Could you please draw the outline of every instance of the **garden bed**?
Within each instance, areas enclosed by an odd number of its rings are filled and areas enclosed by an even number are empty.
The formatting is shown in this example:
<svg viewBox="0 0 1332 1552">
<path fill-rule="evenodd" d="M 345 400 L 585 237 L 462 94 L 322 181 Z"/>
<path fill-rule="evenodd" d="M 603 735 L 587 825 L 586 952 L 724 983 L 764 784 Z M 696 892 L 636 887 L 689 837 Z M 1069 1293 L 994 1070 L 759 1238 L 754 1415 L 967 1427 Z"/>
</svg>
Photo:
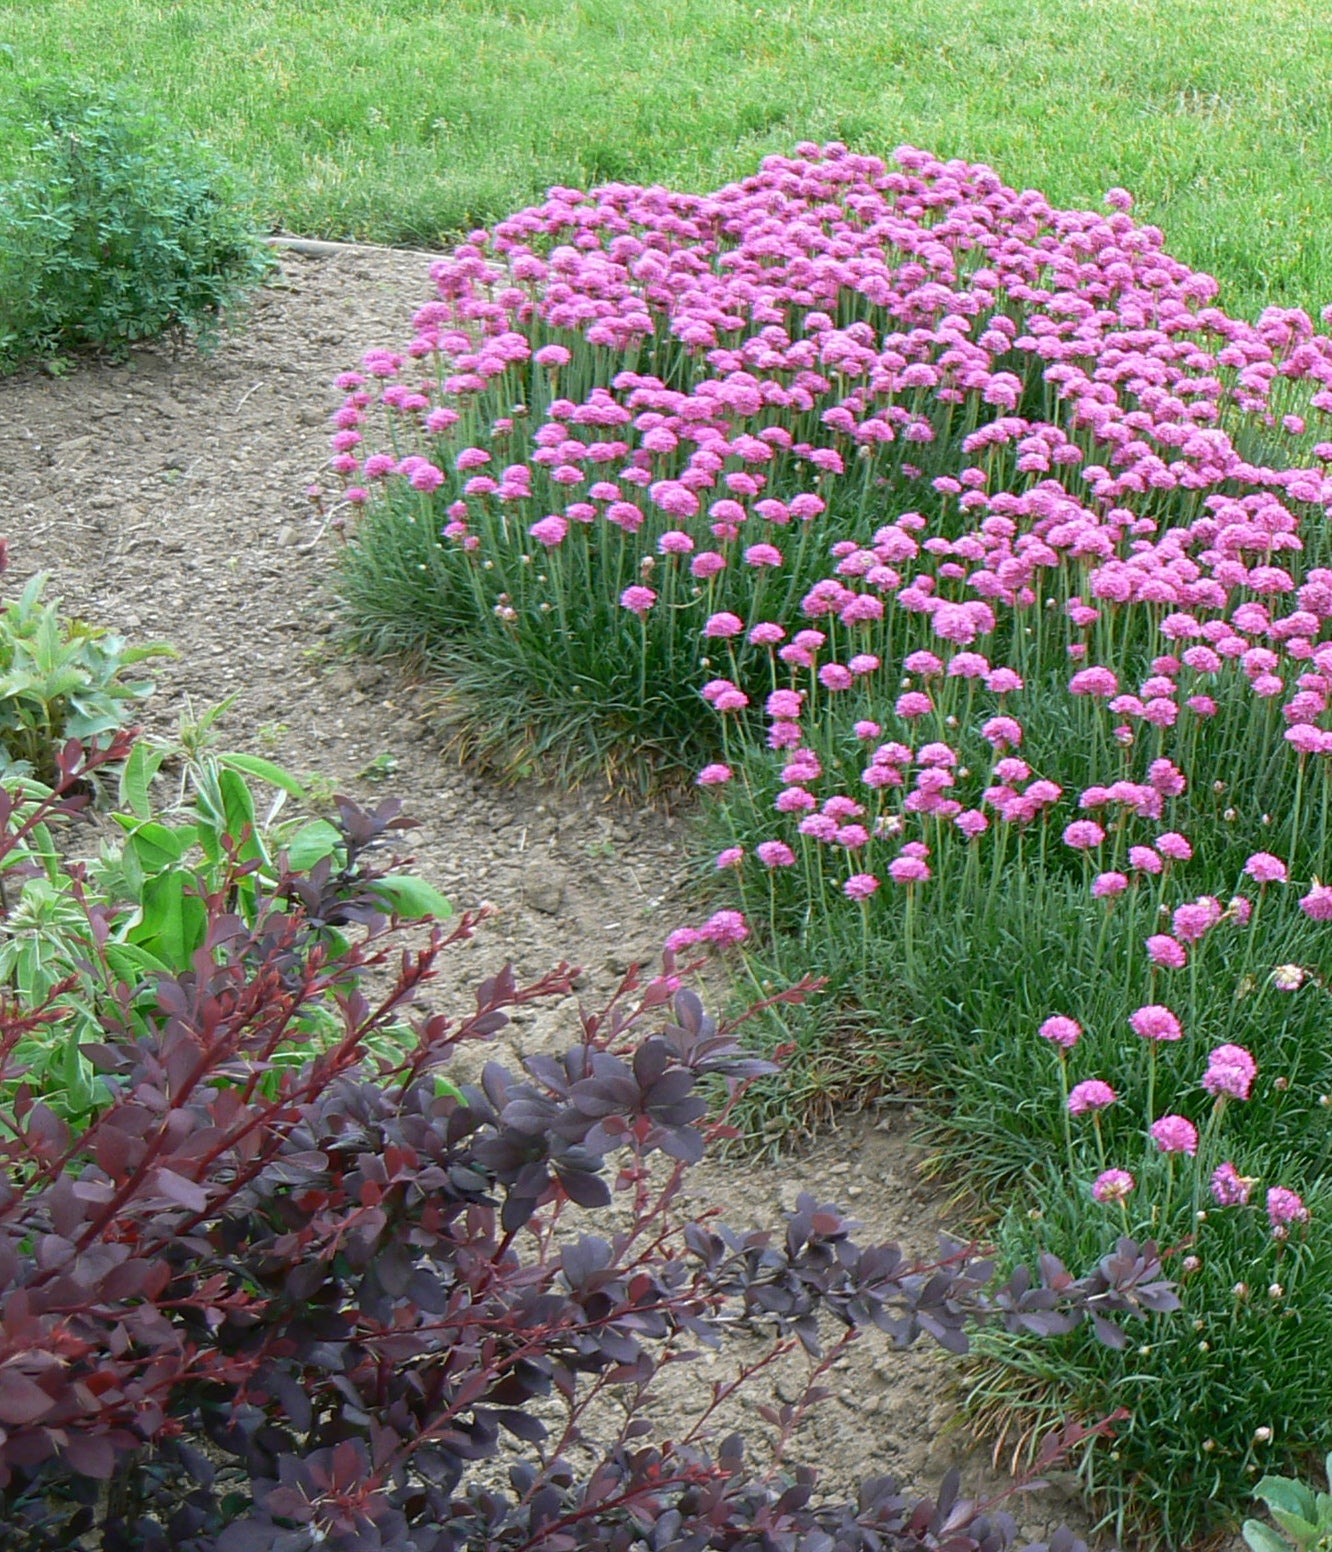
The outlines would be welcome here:
<svg viewBox="0 0 1332 1552">
<path fill-rule="evenodd" d="M 388 669 L 345 661 L 329 645 L 333 619 L 326 583 L 335 540 L 304 491 L 324 478 L 334 378 L 370 348 L 401 337 L 429 289 L 427 260 L 379 252 L 312 260 L 284 254 L 280 277 L 259 296 L 253 318 L 209 357 L 143 349 L 124 366 L 82 365 L 65 378 L 29 373 L 0 384 L 0 442 L 10 494 L 11 589 L 32 571 L 48 570 L 67 611 L 140 640 L 169 640 L 181 657 L 155 667 L 158 690 L 144 712 L 149 727 L 168 732 L 181 714 L 236 696 L 222 726 L 223 746 L 268 755 L 324 794 L 344 790 L 364 803 L 399 794 L 423 825 L 410 836 L 419 869 L 462 909 L 489 902 L 496 910 L 457 963 L 470 982 L 512 960 L 521 977 L 535 977 L 566 956 L 586 965 L 585 996 L 606 995 L 633 959 L 652 963 L 667 932 L 692 915 L 681 817 L 661 808 L 643 812 L 593 786 L 577 797 L 529 784 L 499 786 L 458 765 L 431 724 L 429 694 Z M 719 1205 L 734 1223 L 769 1222 L 803 1190 L 840 1203 L 866 1224 L 866 1233 L 927 1249 L 944 1214 L 942 1198 L 913 1179 L 909 1106 L 889 1100 L 843 1121 L 797 1157 L 757 1170 L 751 1162 L 708 1164 L 690 1182 L 699 1204 Z M 950 1412 L 948 1363 L 931 1353 L 896 1354 L 872 1335 L 835 1376 L 833 1403 L 816 1413 L 794 1452 L 839 1487 L 876 1468 L 929 1482 L 965 1451 L 959 1435 L 940 1436 Z M 572 1001 L 554 1012 L 521 1013 L 495 1056 L 524 1056 L 571 1036 Z M 1020 1505 L 1019 1517 L 1034 1536 L 1071 1514 L 1068 1496 L 1054 1492 Z M 673 1399 L 686 1415 L 691 1381 L 681 1373 Z M 999 1485 L 972 1456 L 968 1480 Z M 757 1437 L 767 1426 L 753 1414 L 746 1430 Z"/>
</svg>

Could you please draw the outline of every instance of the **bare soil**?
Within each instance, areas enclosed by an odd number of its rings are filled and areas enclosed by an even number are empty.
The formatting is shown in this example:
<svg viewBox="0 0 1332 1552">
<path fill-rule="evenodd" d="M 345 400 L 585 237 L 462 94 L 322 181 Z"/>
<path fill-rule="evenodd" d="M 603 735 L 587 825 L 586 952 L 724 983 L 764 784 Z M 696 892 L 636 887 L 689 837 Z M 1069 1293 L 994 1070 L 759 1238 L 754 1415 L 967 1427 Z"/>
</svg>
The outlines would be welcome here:
<svg viewBox="0 0 1332 1552">
<path fill-rule="evenodd" d="M 528 785 L 501 789 L 450 759 L 424 712 L 425 692 L 380 666 L 340 659 L 331 647 L 333 543 L 304 492 L 325 475 L 330 415 L 340 400 L 332 380 L 372 346 L 395 346 L 409 337 L 409 317 L 430 296 L 427 256 L 364 250 L 316 258 L 284 253 L 279 276 L 211 357 L 146 348 L 124 366 L 84 365 L 61 379 L 34 372 L 0 383 L 0 457 L 7 479 L 13 589 L 32 571 L 46 570 L 67 611 L 141 641 L 168 640 L 181 656 L 157 666 L 145 723 L 165 733 L 188 705 L 198 711 L 235 694 L 222 726 L 224 747 L 264 754 L 327 792 L 346 791 L 363 803 L 398 794 L 423 825 L 409 837 L 417 868 L 463 909 L 489 903 L 495 912 L 451 965 L 461 989 L 508 961 L 527 979 L 567 960 L 587 967 L 579 996 L 599 1002 L 633 961 L 652 964 L 669 929 L 690 918 L 685 818 L 637 811 L 598 792 L 575 794 Z M 949 1360 L 923 1348 L 902 1355 L 871 1334 L 833 1376 L 834 1399 L 814 1412 L 791 1452 L 840 1487 L 871 1471 L 929 1484 L 958 1459 L 973 1490 L 993 1494 L 1004 1483 L 949 1425 Z M 869 1234 L 929 1250 L 944 1208 L 912 1173 L 909 1108 L 895 1101 L 848 1118 L 780 1166 L 717 1161 L 695 1171 L 690 1197 L 719 1207 L 737 1228 L 771 1221 L 803 1189 L 853 1210 Z M 522 1010 L 497 1057 L 509 1060 L 574 1038 L 573 1003 L 546 1011 Z M 1054 1488 L 1010 1505 L 1031 1536 L 1079 1515 L 1067 1489 Z M 723 1352 L 700 1374 L 672 1373 L 665 1404 L 683 1416 L 734 1359 Z M 776 1375 L 777 1395 L 794 1399 L 800 1365 Z M 752 1410 L 742 1425 L 757 1446 L 768 1428 Z"/>
</svg>

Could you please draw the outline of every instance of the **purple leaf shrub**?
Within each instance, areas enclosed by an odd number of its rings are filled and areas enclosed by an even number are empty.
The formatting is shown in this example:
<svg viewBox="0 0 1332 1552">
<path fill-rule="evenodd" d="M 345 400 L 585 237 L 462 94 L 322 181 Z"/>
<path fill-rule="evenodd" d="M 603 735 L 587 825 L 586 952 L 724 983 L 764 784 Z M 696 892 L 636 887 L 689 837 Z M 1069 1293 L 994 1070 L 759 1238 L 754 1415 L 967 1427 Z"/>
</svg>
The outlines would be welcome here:
<svg viewBox="0 0 1332 1552">
<path fill-rule="evenodd" d="M 685 1219 L 679 1192 L 746 1080 L 771 1069 L 704 1009 L 668 950 L 662 974 L 644 985 L 631 973 L 603 1011 L 582 1010 L 564 1054 L 529 1058 L 521 1074 L 491 1063 L 476 1086 L 451 1083 L 448 1063 L 462 1042 L 493 1037 L 514 1006 L 570 991 L 566 966 L 525 987 L 507 970 L 483 982 L 465 1014 L 412 1012 L 415 996 L 442 977 L 441 954 L 476 927 L 466 915 L 402 949 L 395 917 L 330 906 L 327 883 L 285 875 L 246 924 L 229 912 L 226 890 L 206 894 L 206 937 L 189 970 L 159 979 L 150 1020 L 114 1028 L 90 1052 L 113 1094 L 80 1134 L 22 1087 L 0 1138 L 0 1499 L 7 1548 L 101 1547 L 106 1552 L 332 1552 L 661 1547 L 1004 1548 L 1015 1534 L 1005 1513 L 960 1498 L 951 1478 L 934 1499 L 908 1498 L 890 1478 L 869 1479 L 852 1504 L 821 1500 L 812 1474 L 781 1460 L 801 1417 L 822 1397 L 816 1379 L 869 1326 L 905 1347 L 924 1333 L 957 1352 L 976 1318 L 1035 1334 L 1061 1333 L 1086 1320 L 1114 1340 L 1118 1318 L 1175 1307 L 1154 1246 L 1127 1241 L 1079 1279 L 1050 1257 L 995 1289 L 993 1265 L 969 1247 L 945 1241 L 933 1263 L 915 1263 L 891 1245 L 859 1245 L 839 1210 L 804 1195 L 778 1234 Z M 702 1419 L 682 1440 L 659 1439 L 646 1413 L 656 1375 L 700 1345 L 717 1346 L 736 1319 L 770 1330 L 778 1351 L 798 1341 L 814 1359 L 814 1377 L 800 1402 L 771 1410 L 777 1454 L 757 1464 L 734 1436 L 712 1445 L 706 1424 L 722 1401 L 768 1365 L 765 1355 L 713 1390 Z M 335 1008 L 343 1036 L 300 1067 L 274 1062 L 303 1009 L 320 1001 Z M 60 1018 L 59 990 L 40 1008 L 0 1004 L 0 1077 L 12 1077 L 14 1043 Z M 400 1059 L 370 1058 L 366 1042 L 409 1018 Z M 615 1436 L 592 1438 L 597 1403 L 611 1393 L 624 1399 Z M 70 782 L 111 753 L 65 751 L 61 767 Z M 364 844 L 398 815 L 343 815 Z M 58 791 L 11 828 L 7 838 L 72 802 Z M 359 929 L 330 959 L 324 924 L 336 918 Z M 371 968 L 388 972 L 388 987 L 371 999 L 360 980 Z M 574 1468 L 570 1450 L 592 1442 L 594 1465 Z M 505 1437 L 521 1448 L 505 1472 L 498 1457 Z"/>
</svg>

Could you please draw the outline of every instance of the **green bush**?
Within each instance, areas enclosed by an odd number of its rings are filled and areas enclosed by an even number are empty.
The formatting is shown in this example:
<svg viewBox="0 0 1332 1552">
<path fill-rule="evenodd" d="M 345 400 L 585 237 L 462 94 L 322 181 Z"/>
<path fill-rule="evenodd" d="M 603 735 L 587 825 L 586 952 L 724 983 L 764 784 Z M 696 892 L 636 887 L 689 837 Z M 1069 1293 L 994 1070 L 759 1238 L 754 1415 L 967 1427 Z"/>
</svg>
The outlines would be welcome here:
<svg viewBox="0 0 1332 1552">
<path fill-rule="evenodd" d="M 112 90 L 62 83 L 29 87 L 11 110 L 27 114 L 30 145 L 18 173 L 0 193 L 0 369 L 83 351 L 100 351 L 122 360 L 134 343 L 168 334 L 206 344 L 215 337 L 224 312 L 259 283 L 272 260 L 250 234 L 224 165 L 209 149 Z"/>
<path fill-rule="evenodd" d="M 122 676 L 126 669 L 150 657 L 176 654 L 163 642 L 128 648 L 123 638 L 82 622 L 61 620 L 58 601 L 42 602 L 46 574 L 39 574 L 30 579 L 20 596 L 0 612 L 0 775 L 31 775 L 46 783 L 54 779 L 59 749 L 73 737 L 96 747 L 125 723 L 125 703 L 151 694 L 151 682 L 126 680 Z"/>
<path fill-rule="evenodd" d="M 93 756 L 119 765 L 118 801 L 99 855 L 74 865 L 58 851 L 47 824 L 33 820 L 87 779 L 67 776 L 65 755 L 52 787 L 21 777 L 0 790 L 0 810 L 18 832 L 0 848 L 0 989 L 31 1008 L 58 1001 L 60 1020 L 29 1031 L 13 1048 L 25 1089 L 67 1122 L 82 1127 L 109 1095 L 88 1053 L 105 1041 L 147 1038 L 162 1011 L 159 996 L 162 980 L 197 969 L 199 952 L 224 957 L 234 952 L 230 936 L 209 940 L 210 908 L 224 908 L 236 931 L 253 929 L 275 900 L 298 900 L 310 926 L 302 951 L 334 966 L 347 954 L 349 927 L 392 915 L 406 921 L 450 916 L 449 902 L 421 878 L 372 863 L 369 853 L 413 822 L 398 818 L 399 803 L 389 799 L 370 814 L 339 796 L 336 822 L 305 818 L 279 820 L 285 798 L 307 795 L 286 771 L 259 756 L 214 750 L 211 727 L 221 707 L 182 729 L 180 743 L 138 741 L 122 732 L 116 748 Z M 337 1040 L 338 1012 L 332 998 L 291 1009 L 272 1067 L 298 1065 Z M 163 797 L 160 773 L 167 762 L 180 769 L 180 792 Z M 278 793 L 265 811 L 251 783 L 265 783 Z M 394 1055 L 392 1035 L 373 1038 L 374 1055 Z M 14 1103 L 13 1084 L 0 1087 L 0 1106 Z M 355 993 L 355 976 L 342 989 Z"/>
</svg>

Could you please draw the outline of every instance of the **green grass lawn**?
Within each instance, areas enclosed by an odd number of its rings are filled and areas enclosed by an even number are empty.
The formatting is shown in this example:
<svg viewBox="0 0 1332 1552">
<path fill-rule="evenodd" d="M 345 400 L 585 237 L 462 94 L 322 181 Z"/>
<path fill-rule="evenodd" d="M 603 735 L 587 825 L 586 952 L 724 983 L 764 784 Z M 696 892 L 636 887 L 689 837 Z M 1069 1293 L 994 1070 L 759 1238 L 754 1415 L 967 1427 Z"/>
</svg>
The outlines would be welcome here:
<svg viewBox="0 0 1332 1552">
<path fill-rule="evenodd" d="M 1227 0 L 918 0 L 908 7 L 854 0 L 758 4 L 714 0 L 380 0 L 373 8 L 334 0 L 42 0 L 0 0 L 0 78 L 57 73 L 125 83 L 214 142 L 251 176 L 263 224 L 326 237 L 432 244 L 527 202 L 551 182 L 660 181 L 701 191 L 804 139 L 841 138 L 857 149 L 884 153 L 903 141 L 994 165 L 1009 182 L 1038 187 L 1059 203 L 1089 204 L 1116 182 L 1139 194 L 1139 213 L 1163 227 L 1176 254 L 1223 279 L 1223 304 L 1250 314 L 1266 302 L 1314 307 L 1332 299 L 1332 13 L 1298 0 L 1238 6 Z"/>
</svg>

